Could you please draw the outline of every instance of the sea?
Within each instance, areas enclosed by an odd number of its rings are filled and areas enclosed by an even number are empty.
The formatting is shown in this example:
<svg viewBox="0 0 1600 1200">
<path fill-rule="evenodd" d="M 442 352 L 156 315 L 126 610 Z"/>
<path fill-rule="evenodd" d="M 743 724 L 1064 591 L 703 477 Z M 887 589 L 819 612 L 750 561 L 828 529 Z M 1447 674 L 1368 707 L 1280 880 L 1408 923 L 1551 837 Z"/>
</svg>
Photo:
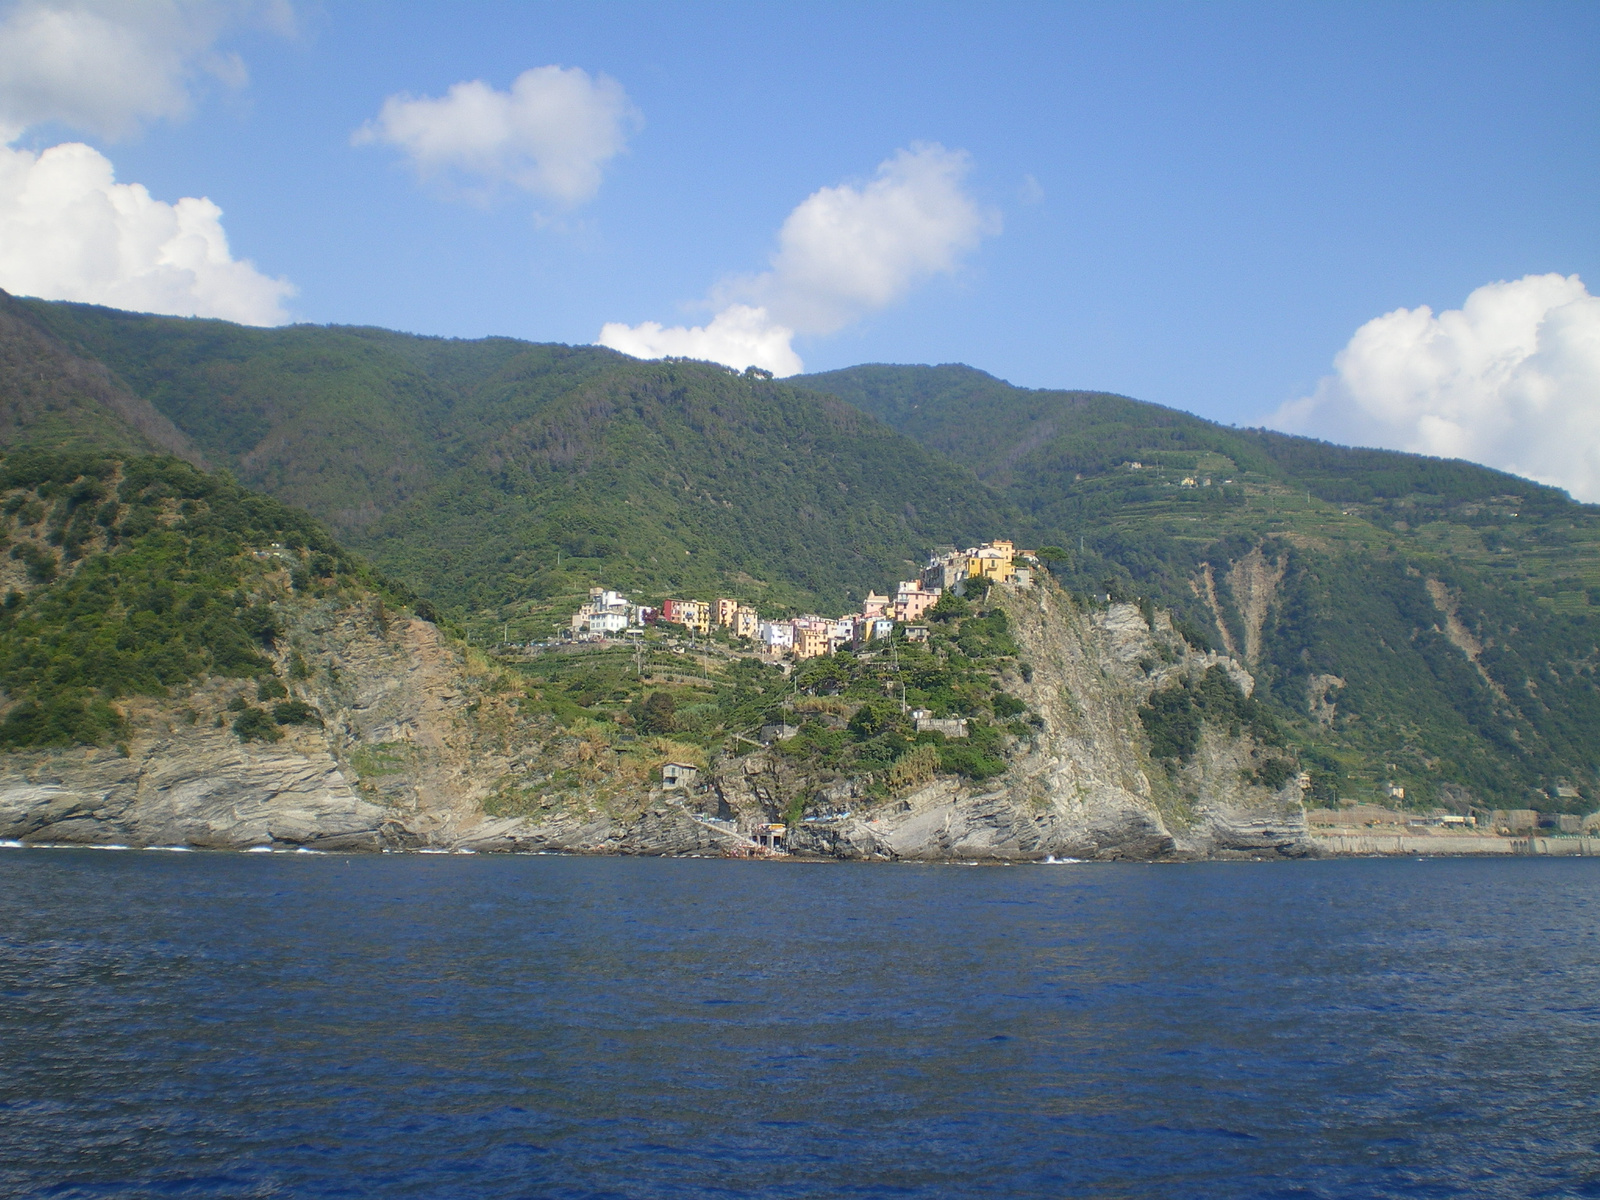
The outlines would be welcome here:
<svg viewBox="0 0 1600 1200">
<path fill-rule="evenodd" d="M 1600 859 L 1365 860 L 1165 865 L 1070 863 L 1005 866 L 806 863 L 539 856 L 263 854 L 13 848 L 0 850 L 0 1196 L 19 1197 L 1600 1197 Z"/>
</svg>

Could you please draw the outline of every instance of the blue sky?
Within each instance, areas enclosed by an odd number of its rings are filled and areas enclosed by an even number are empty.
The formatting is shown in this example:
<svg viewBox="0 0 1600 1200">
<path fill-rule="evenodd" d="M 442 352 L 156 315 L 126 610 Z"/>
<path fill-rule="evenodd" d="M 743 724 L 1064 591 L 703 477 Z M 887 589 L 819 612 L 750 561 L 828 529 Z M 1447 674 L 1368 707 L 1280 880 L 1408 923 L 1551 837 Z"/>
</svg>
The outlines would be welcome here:
<svg viewBox="0 0 1600 1200">
<path fill-rule="evenodd" d="M 792 347 L 810 371 L 869 361 L 970 363 L 1021 385 L 1113 390 L 1243 425 L 1319 395 L 1324 414 L 1362 402 L 1328 392 L 1335 358 L 1362 325 L 1396 309 L 1453 310 L 1484 285 L 1550 274 L 1600 281 L 1600 8 L 1587 4 L 1188 5 L 344 4 L 281 6 L 174 1 L 167 8 L 211 12 L 216 30 L 182 51 L 187 113 L 151 111 L 132 131 L 39 104 L 14 118 L 13 150 L 34 152 L 83 140 L 159 201 L 205 196 L 219 206 L 232 254 L 296 289 L 281 306 L 296 321 L 372 324 L 432 334 L 591 342 L 606 322 L 704 325 L 731 296 L 763 303 L 761 285 L 726 285 L 767 270 L 786 217 L 819 189 L 847 185 L 863 192 L 895 153 L 930 143 L 965 157 L 956 183 L 983 228 L 882 303 L 862 303 L 795 333 Z M 571 203 L 508 184 L 476 197 L 469 171 L 421 181 L 397 139 L 351 142 L 391 96 L 442 97 L 452 85 L 476 79 L 503 93 L 523 71 L 556 64 L 611 78 L 626 96 L 625 149 L 604 161 L 593 194 Z M 14 23 L 43 9 L 114 11 L 116 6 L 29 1 L 0 7 Z M 0 243 L 0 287 L 43 292 L 38 273 L 7 276 Z M 206 64 L 216 53 L 236 54 L 245 71 Z"/>
</svg>

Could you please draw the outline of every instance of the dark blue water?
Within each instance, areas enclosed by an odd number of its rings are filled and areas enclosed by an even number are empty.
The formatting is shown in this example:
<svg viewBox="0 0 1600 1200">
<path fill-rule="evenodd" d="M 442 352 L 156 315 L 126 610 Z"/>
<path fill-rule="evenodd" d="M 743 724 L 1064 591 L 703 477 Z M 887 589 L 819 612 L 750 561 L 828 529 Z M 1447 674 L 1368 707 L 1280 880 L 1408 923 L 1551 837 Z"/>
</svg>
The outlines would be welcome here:
<svg viewBox="0 0 1600 1200">
<path fill-rule="evenodd" d="M 357 1197 L 998 1196 L 1167 1197 L 1600 1196 L 1600 860 L 1551 860 L 976 868 L 557 858 L 268 856 L 13 850 L 0 852 L 0 1194 L 35 1196 Z"/>
</svg>

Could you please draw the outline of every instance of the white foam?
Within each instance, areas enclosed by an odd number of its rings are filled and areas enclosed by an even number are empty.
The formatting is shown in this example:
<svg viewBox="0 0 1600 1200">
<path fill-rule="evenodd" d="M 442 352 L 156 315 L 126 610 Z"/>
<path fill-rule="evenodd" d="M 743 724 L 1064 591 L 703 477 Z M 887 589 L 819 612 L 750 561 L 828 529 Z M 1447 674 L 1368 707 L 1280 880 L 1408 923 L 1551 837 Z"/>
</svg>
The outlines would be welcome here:
<svg viewBox="0 0 1600 1200">
<path fill-rule="evenodd" d="M 1081 863 L 1085 861 L 1081 859 L 1068 857 L 1059 859 L 1052 855 L 1043 860 L 1044 865 L 1064 865 Z"/>
<path fill-rule="evenodd" d="M 0 839 L 0 848 L 26 848 L 24 843 L 18 840 L 8 839 Z"/>
<path fill-rule="evenodd" d="M 451 852 L 443 848 L 421 848 L 416 852 L 424 854 L 447 854 Z"/>
<path fill-rule="evenodd" d="M 257 846 L 247 847 L 245 852 L 254 853 L 274 853 L 273 848 L 269 846 Z"/>
<path fill-rule="evenodd" d="M 326 854 L 327 852 L 307 847 L 302 846 L 295 849 L 295 853 L 302 854 L 315 854 L 317 855 Z"/>
<path fill-rule="evenodd" d="M 117 851 L 128 850 L 132 848 L 130 846 L 121 844 L 89 844 L 87 848 L 99 850 Z"/>
<path fill-rule="evenodd" d="M 174 852 L 192 852 L 192 847 L 181 845 L 151 845 L 143 848 L 151 851 Z"/>
</svg>

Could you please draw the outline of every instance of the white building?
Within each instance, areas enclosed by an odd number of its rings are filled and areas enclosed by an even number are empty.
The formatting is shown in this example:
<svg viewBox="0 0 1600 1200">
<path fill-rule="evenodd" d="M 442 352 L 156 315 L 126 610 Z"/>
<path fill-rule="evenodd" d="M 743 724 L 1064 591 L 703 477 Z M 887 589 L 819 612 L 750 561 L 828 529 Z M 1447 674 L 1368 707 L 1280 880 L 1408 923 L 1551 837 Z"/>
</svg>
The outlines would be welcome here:
<svg viewBox="0 0 1600 1200">
<path fill-rule="evenodd" d="M 590 615 L 587 620 L 588 631 L 593 634 L 607 635 L 619 633 L 626 629 L 630 623 L 625 609 L 623 612 L 597 612 Z"/>
<path fill-rule="evenodd" d="M 761 622 L 758 627 L 757 640 L 771 650 L 788 649 L 794 646 L 794 623 L 787 621 L 781 622 Z"/>
</svg>

